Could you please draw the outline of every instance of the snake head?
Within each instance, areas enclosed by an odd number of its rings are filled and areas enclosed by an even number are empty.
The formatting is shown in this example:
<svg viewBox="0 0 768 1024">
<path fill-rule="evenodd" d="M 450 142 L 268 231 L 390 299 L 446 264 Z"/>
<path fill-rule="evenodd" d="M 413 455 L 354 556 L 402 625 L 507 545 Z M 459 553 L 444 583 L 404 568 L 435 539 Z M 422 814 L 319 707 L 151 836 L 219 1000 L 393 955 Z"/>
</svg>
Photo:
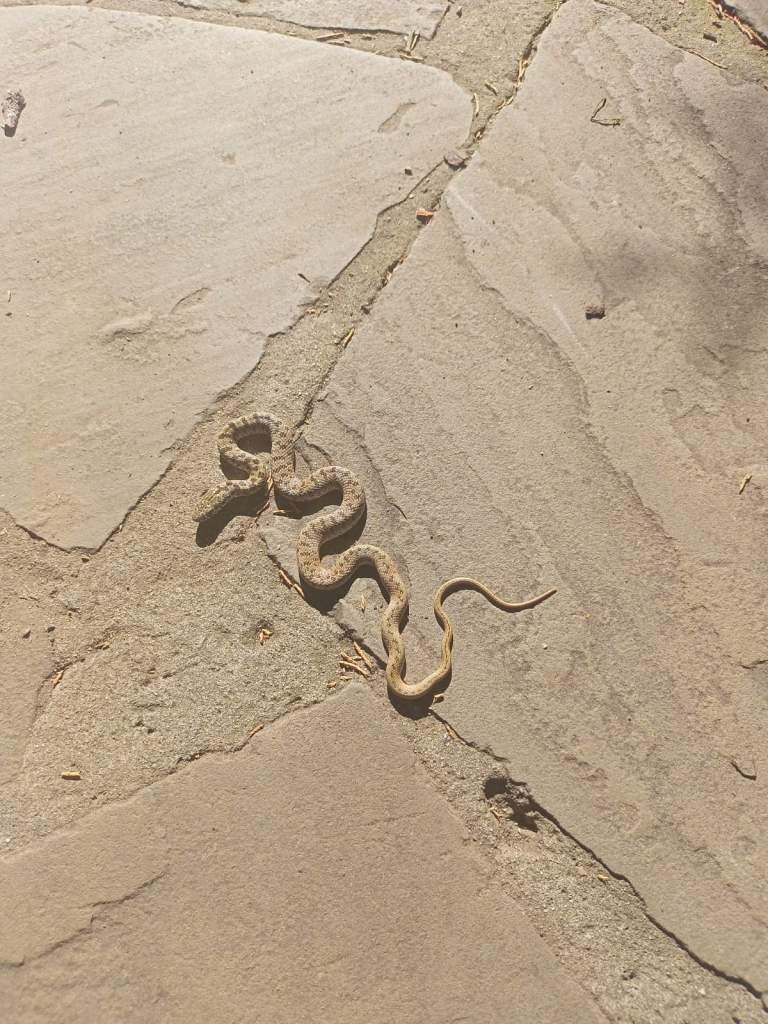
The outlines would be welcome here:
<svg viewBox="0 0 768 1024">
<path fill-rule="evenodd" d="M 232 500 L 242 491 L 234 486 L 235 481 L 231 481 L 212 489 L 207 490 L 199 499 L 194 508 L 192 519 L 198 523 L 203 523 L 213 518 L 221 512 L 231 500 Z"/>
</svg>

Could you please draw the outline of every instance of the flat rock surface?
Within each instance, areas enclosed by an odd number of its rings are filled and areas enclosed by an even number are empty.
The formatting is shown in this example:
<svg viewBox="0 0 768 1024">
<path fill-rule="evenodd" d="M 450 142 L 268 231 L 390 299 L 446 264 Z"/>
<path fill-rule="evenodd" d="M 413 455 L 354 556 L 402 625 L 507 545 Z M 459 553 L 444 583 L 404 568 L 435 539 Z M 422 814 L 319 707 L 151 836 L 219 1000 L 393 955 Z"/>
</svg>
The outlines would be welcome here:
<svg viewBox="0 0 768 1024">
<path fill-rule="evenodd" d="M 252 15 L 269 16 L 285 21 L 310 27 L 322 27 L 407 33 L 417 31 L 428 39 L 432 36 L 447 8 L 447 3 L 432 3 L 415 0 L 176 0 L 184 6 L 233 12 L 239 15 Z"/>
<path fill-rule="evenodd" d="M 0 381 L 0 502 L 25 528 L 62 547 L 99 545 L 169 464 L 171 448 L 215 397 L 256 365 L 267 336 L 285 329 L 370 238 L 379 211 L 404 197 L 409 187 L 467 134 L 471 101 L 442 71 L 270 34 L 115 12 L 37 6 L 0 10 L 0 62 L 5 77 L 27 100 L 14 137 L 0 136 L 0 262 L 4 269 Z"/>
<path fill-rule="evenodd" d="M 570 0 L 356 3 L 265 0 L 119 0 L 55 7 L 0 0 L 0 102 L 19 123 L 0 132 L 0 1015 L 14 1024 L 288 1021 L 677 1024 L 765 1024 L 768 1008 L 766 515 L 768 374 L 767 53 L 706 0 Z M 439 581 L 467 573 L 515 601 L 557 586 L 551 601 L 509 616 L 468 592 L 447 599 L 457 638 L 451 685 L 429 705 L 397 703 L 359 641 L 380 658 L 381 590 L 370 576 L 330 594 L 297 586 L 296 535 L 313 511 L 254 494 L 201 525 L 192 516 L 200 494 L 235 473 L 216 453 L 224 424 L 260 409 L 298 427 L 298 472 L 328 463 L 352 467 L 364 482 L 369 505 L 352 534 L 389 550 L 412 585 L 407 679 L 434 669 L 440 644 L 431 604 Z"/>
<path fill-rule="evenodd" d="M 513 901 L 490 890 L 487 869 L 466 844 L 467 836 L 415 764 L 413 754 L 362 687 L 351 686 L 343 696 L 287 720 L 251 741 L 240 753 L 210 756 L 124 801 L 98 811 L 18 857 L 7 859 L 0 869 L 0 901 L 16 927 L 0 931 L 0 994 L 8 1019 L 53 1023 L 158 1020 L 172 1022 L 239 1020 L 363 1022 L 474 1020 L 481 1005 L 483 1019 L 514 1022 L 602 1021 L 590 1000 L 566 978 Z"/>
<path fill-rule="evenodd" d="M 765 630 L 768 359 L 764 317 L 768 256 L 764 169 L 768 164 L 768 94 L 671 45 L 616 11 L 582 0 L 569 0 L 547 30 L 515 104 L 501 112 L 470 164 L 449 186 L 444 202 L 345 353 L 311 422 L 304 453 L 310 462 L 330 461 L 356 469 L 366 482 L 369 510 L 363 539 L 389 548 L 406 566 L 416 594 L 408 630 L 409 674 L 415 679 L 432 666 L 439 641 L 430 601 L 438 581 L 460 573 L 480 577 L 513 601 L 555 585 L 559 594 L 535 610 L 508 619 L 471 594 L 450 598 L 458 638 L 453 680 L 439 712 L 465 740 L 495 754 L 561 825 L 639 892 L 649 915 L 704 962 L 758 990 L 768 990 L 768 827 L 765 752 L 768 649 Z M 374 584 L 363 580 L 336 613 L 380 652 Z M 266 536 L 276 553 L 291 551 L 290 524 Z M 359 590 L 368 592 L 367 611 L 360 611 Z"/>
</svg>

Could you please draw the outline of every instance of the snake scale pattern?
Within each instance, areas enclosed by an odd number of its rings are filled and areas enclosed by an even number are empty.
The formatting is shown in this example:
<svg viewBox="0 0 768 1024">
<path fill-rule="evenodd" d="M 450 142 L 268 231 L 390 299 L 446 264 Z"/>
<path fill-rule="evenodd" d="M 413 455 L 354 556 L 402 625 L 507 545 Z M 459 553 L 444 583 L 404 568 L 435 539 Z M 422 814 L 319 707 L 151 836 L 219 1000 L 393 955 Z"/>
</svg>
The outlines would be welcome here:
<svg viewBox="0 0 768 1024">
<path fill-rule="evenodd" d="M 328 591 L 341 587 L 363 566 L 370 566 L 376 573 L 388 601 L 381 623 L 381 636 L 387 654 L 386 677 L 390 692 L 401 699 L 418 700 L 428 696 L 450 675 L 453 629 L 443 606 L 444 599 L 457 590 L 468 589 L 477 591 L 496 607 L 507 612 L 516 612 L 532 608 L 557 592 L 553 589 L 527 601 L 514 603 L 504 601 L 480 582 L 466 576 L 449 579 L 439 587 L 434 597 L 434 614 L 443 631 L 440 666 L 417 683 L 404 681 L 405 650 L 400 628 L 408 610 L 408 589 L 391 557 L 381 548 L 368 544 L 353 544 L 326 567 L 321 563 L 322 544 L 349 531 L 362 518 L 366 507 L 365 493 L 359 478 L 346 467 L 324 466 L 301 478 L 295 472 L 294 432 L 269 414 L 256 413 L 236 419 L 228 424 L 217 441 L 221 460 L 245 473 L 247 478 L 231 480 L 205 493 L 197 504 L 194 519 L 202 524 L 217 516 L 236 498 L 268 492 L 270 478 L 277 494 L 293 503 L 311 502 L 341 492 L 341 503 L 334 510 L 322 513 L 302 528 L 298 541 L 298 564 L 302 581 L 313 588 Z M 240 440 L 267 433 L 271 440 L 271 455 L 249 453 L 239 445 Z"/>
</svg>

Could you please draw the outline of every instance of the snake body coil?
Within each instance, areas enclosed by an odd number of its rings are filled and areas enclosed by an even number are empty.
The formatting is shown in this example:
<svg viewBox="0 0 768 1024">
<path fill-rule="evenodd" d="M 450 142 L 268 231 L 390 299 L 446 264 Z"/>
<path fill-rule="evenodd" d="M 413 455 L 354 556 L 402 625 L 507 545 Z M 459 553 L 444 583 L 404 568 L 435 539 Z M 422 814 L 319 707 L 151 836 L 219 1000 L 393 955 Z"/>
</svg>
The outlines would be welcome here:
<svg viewBox="0 0 768 1024">
<path fill-rule="evenodd" d="M 387 654 L 386 677 L 391 692 L 402 699 L 418 700 L 431 693 L 450 673 L 453 629 L 441 602 L 450 594 L 461 589 L 475 589 L 499 609 L 513 613 L 531 608 L 555 594 L 553 589 L 522 603 L 505 602 L 481 583 L 468 577 L 457 577 L 444 582 L 435 593 L 434 613 L 443 631 L 441 661 L 435 670 L 417 683 L 404 681 L 405 651 L 400 629 L 408 609 L 408 590 L 394 562 L 383 549 L 369 544 L 355 544 L 341 554 L 327 567 L 322 566 L 320 552 L 324 543 L 347 532 L 360 520 L 365 511 L 365 492 L 357 476 L 345 467 L 325 466 L 302 478 L 295 473 L 293 431 L 270 415 L 260 413 L 238 418 L 229 424 L 219 437 L 218 446 L 221 460 L 247 473 L 247 479 L 230 481 L 204 494 L 198 503 L 194 518 L 201 523 L 219 514 L 233 499 L 266 491 L 271 477 L 276 493 L 295 503 L 309 502 L 341 490 L 342 500 L 338 507 L 315 518 L 302 528 L 298 541 L 298 564 L 302 581 L 320 590 L 336 590 L 349 580 L 361 566 L 367 565 L 375 570 L 388 601 L 381 623 L 381 636 Z M 259 433 L 268 433 L 271 438 L 271 455 L 249 453 L 239 446 L 239 441 Z"/>
</svg>

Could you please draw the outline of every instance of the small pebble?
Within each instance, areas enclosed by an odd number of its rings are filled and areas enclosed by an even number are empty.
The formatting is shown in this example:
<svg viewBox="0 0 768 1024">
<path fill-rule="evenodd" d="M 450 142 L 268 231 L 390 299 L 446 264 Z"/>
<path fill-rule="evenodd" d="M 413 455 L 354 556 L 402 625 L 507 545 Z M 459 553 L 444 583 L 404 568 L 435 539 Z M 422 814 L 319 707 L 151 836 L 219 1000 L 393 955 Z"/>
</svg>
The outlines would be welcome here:
<svg viewBox="0 0 768 1024">
<path fill-rule="evenodd" d="M 605 315 L 605 308 L 603 304 L 599 304 L 591 304 L 586 307 L 585 312 L 586 319 L 602 319 Z"/>
<path fill-rule="evenodd" d="M 14 91 L 9 91 L 5 96 L 0 107 L 0 113 L 2 116 L 4 129 L 7 136 L 11 136 L 15 133 L 21 113 L 26 104 L 23 95 L 19 90 Z"/>
<path fill-rule="evenodd" d="M 31 629 L 29 628 L 22 633 L 22 638 L 25 639 L 29 638 L 31 635 Z"/>
<path fill-rule="evenodd" d="M 715 42 L 719 41 L 716 35 L 710 32 L 703 32 L 703 38 L 709 41 Z"/>
<path fill-rule="evenodd" d="M 444 156 L 444 162 L 453 169 L 457 169 L 462 167 L 467 163 L 468 156 L 463 150 L 453 150 L 448 152 Z"/>
<path fill-rule="evenodd" d="M 46 627 L 46 632 L 50 633 L 54 631 L 55 631 L 55 625 L 51 624 Z"/>
<path fill-rule="evenodd" d="M 413 170 L 409 167 L 405 167 L 404 170 L 405 175 L 410 176 L 413 174 Z"/>
</svg>

